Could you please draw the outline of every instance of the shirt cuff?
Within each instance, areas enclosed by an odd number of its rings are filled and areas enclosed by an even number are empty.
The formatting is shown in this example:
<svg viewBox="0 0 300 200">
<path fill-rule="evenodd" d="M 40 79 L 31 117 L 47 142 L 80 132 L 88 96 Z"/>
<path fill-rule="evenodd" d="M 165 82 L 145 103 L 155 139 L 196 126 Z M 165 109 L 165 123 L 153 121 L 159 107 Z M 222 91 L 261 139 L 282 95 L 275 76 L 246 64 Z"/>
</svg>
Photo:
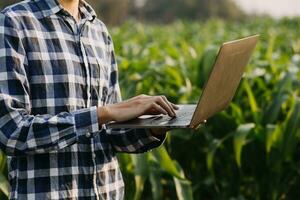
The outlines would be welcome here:
<svg viewBox="0 0 300 200">
<path fill-rule="evenodd" d="M 98 107 L 94 106 L 93 107 L 82 109 L 71 112 L 71 113 L 74 117 L 75 121 L 76 129 L 77 136 L 81 136 L 84 135 L 87 137 L 91 137 L 93 133 L 100 131 L 98 120 L 97 108 Z"/>
</svg>

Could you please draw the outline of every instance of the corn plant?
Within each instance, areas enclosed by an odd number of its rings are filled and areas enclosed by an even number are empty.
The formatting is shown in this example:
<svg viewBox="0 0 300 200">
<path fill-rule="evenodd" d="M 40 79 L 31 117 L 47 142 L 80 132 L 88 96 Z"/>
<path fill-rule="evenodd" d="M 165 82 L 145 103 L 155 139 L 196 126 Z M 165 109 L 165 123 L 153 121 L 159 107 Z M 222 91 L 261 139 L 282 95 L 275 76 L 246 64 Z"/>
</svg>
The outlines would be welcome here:
<svg viewBox="0 0 300 200">
<path fill-rule="evenodd" d="M 230 22 L 219 20 L 212 20 L 205 22 L 177 22 L 170 25 L 147 25 L 134 22 L 130 22 L 118 28 L 112 30 L 119 62 L 122 93 L 126 98 L 143 93 L 154 95 L 164 94 L 177 103 L 196 103 L 209 74 L 220 44 L 225 41 L 235 39 L 257 33 L 261 35 L 261 41 L 257 47 L 233 102 L 227 110 L 216 115 L 197 131 L 183 130 L 172 130 L 164 146 L 159 149 L 143 155 L 120 155 L 127 185 L 127 199 L 243 199 L 277 199 L 296 198 L 299 194 L 296 188 L 300 186 L 298 153 L 299 139 L 300 134 L 299 129 L 299 89 L 300 45 L 299 35 L 300 19 L 290 19 L 274 20 L 265 18 L 238 22 Z"/>
<path fill-rule="evenodd" d="M 153 95 L 164 94 L 172 101 L 176 103 L 196 103 L 209 74 L 219 47 L 222 42 L 254 34 L 260 34 L 261 38 L 234 99 L 229 108 L 213 117 L 197 131 L 187 130 L 171 130 L 163 146 L 148 153 L 137 155 L 122 154 L 118 155 L 126 185 L 126 199 L 233 199 L 297 199 L 300 195 L 298 188 L 300 187 L 300 142 L 300 100 L 299 96 L 300 76 L 300 18 L 275 20 L 267 18 L 254 18 L 235 22 L 231 22 L 215 19 L 204 22 L 179 21 L 168 25 L 155 25 L 143 24 L 133 21 L 126 23 L 120 27 L 112 28 L 111 32 L 113 37 L 120 70 L 120 84 L 124 99 L 143 93 Z M 5 155 L 1 153 L 0 158 L 0 199 L 5 199 L 8 194 L 9 188 Z"/>
</svg>

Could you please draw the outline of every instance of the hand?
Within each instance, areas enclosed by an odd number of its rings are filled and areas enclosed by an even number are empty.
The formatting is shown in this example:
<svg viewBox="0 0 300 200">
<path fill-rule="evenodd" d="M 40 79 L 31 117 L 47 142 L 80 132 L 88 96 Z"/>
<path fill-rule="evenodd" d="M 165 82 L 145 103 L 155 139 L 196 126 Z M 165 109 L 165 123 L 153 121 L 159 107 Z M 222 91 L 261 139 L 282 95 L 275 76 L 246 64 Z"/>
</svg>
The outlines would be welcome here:
<svg viewBox="0 0 300 200">
<path fill-rule="evenodd" d="M 160 136 L 166 134 L 167 132 L 173 130 L 170 128 L 151 128 L 150 131 L 152 134 L 152 135 L 156 136 Z M 206 124 L 207 122 L 207 120 L 204 120 L 202 124 Z M 201 126 L 196 127 L 198 128 Z"/>
<path fill-rule="evenodd" d="M 98 114 L 99 124 L 104 124 L 111 121 L 121 122 L 136 118 L 143 115 L 157 115 L 161 114 L 168 115 L 171 117 L 175 117 L 176 115 L 175 110 L 179 110 L 179 107 L 172 103 L 168 101 L 165 96 L 157 96 L 139 95 L 121 103 L 113 104 L 98 108 Z"/>
<path fill-rule="evenodd" d="M 151 128 L 150 131 L 153 136 L 160 136 L 166 134 L 167 132 L 171 130 L 172 129 L 166 128 Z"/>
</svg>

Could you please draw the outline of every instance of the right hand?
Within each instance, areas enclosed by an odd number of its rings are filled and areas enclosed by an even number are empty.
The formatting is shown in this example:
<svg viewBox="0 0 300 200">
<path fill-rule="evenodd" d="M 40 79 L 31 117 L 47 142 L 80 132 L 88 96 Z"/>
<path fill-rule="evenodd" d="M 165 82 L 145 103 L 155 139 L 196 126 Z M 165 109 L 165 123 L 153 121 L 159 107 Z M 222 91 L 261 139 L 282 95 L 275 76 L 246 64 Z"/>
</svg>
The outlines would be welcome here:
<svg viewBox="0 0 300 200">
<path fill-rule="evenodd" d="M 175 110 L 179 110 L 179 107 L 172 103 L 168 101 L 165 96 L 157 96 L 139 95 L 123 102 L 118 103 L 105 106 L 98 108 L 98 114 L 99 124 L 104 124 L 111 121 L 121 122 L 133 119 L 143 115 L 157 115 L 161 114 L 168 115 L 171 117 L 176 117 Z"/>
</svg>

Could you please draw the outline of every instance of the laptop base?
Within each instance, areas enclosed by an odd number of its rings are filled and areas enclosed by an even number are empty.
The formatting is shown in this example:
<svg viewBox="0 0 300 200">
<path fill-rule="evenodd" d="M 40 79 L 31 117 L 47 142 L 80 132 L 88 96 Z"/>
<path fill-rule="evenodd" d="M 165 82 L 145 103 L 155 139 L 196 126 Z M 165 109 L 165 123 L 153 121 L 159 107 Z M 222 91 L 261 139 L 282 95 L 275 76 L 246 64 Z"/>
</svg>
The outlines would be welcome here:
<svg viewBox="0 0 300 200">
<path fill-rule="evenodd" d="M 177 116 L 178 117 L 172 118 L 166 115 L 145 115 L 135 119 L 128 121 L 120 123 L 117 123 L 113 122 L 106 125 L 107 128 L 130 128 L 137 129 L 158 128 L 168 128 L 172 129 L 179 128 L 190 128 L 189 126 L 197 105 L 178 105 L 180 109 L 176 111 Z"/>
</svg>

